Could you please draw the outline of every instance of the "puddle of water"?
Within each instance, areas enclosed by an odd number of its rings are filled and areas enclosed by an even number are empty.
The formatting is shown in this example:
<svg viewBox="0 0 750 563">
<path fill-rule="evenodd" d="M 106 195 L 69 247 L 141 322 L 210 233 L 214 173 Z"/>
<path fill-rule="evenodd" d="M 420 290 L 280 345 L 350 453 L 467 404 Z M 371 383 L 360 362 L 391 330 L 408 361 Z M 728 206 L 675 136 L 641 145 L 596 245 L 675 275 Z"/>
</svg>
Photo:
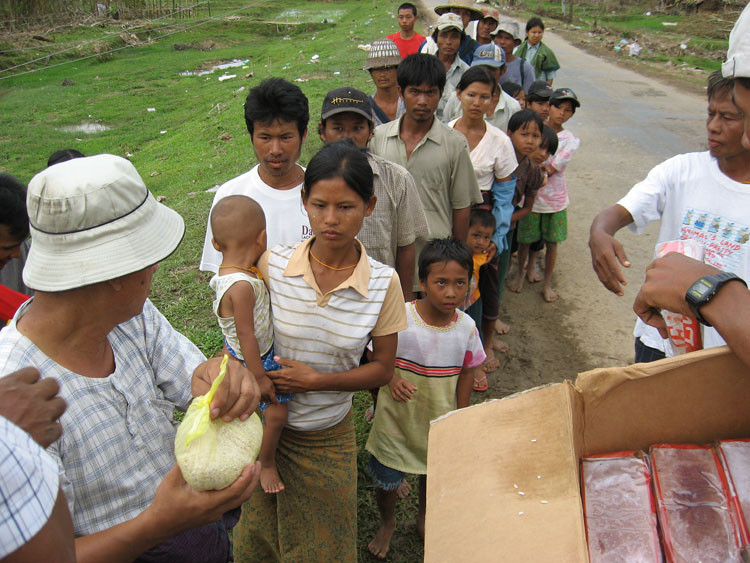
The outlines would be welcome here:
<svg viewBox="0 0 750 563">
<path fill-rule="evenodd" d="M 320 23 L 325 19 L 330 22 L 340 19 L 347 11 L 339 9 L 307 11 L 296 9 L 291 9 L 283 12 L 278 16 L 280 20 L 299 22 Z"/>
<path fill-rule="evenodd" d="M 100 123 L 83 122 L 83 123 L 76 125 L 67 126 L 57 129 L 64 132 L 73 133 L 80 133 L 91 134 L 100 133 L 112 129 L 108 126 Z"/>
<path fill-rule="evenodd" d="M 217 65 L 205 70 L 195 72 L 189 71 L 185 71 L 178 74 L 181 76 L 202 76 L 214 73 L 217 70 L 222 70 L 230 68 L 240 67 L 246 65 L 249 61 L 249 59 L 234 59 L 228 63 L 224 63 Z"/>
</svg>

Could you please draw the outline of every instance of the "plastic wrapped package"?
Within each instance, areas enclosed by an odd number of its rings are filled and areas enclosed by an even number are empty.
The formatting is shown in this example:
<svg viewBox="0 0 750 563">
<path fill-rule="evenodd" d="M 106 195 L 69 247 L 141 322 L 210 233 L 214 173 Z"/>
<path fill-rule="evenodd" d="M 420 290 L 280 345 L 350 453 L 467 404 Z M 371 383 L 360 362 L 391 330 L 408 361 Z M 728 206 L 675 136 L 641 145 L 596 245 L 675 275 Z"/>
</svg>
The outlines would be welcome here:
<svg viewBox="0 0 750 563">
<path fill-rule="evenodd" d="M 738 510 L 738 518 L 740 526 L 740 531 L 744 545 L 750 545 L 750 440 L 729 440 L 719 442 L 718 449 L 728 476 L 730 492 Z"/>
<path fill-rule="evenodd" d="M 657 531 L 655 505 L 651 489 L 651 478 L 647 460 L 642 452 L 627 451 L 584 458 L 581 463 L 582 492 L 589 554 L 591 563 L 616 562 L 652 563 L 663 561 Z"/>
<path fill-rule="evenodd" d="M 663 546 L 668 562 L 691 563 L 725 563 L 741 561 L 740 552 L 740 543 L 729 502 L 728 484 L 717 455 L 710 446 L 684 445 L 653 445 L 650 452 L 659 519 L 663 536 Z"/>
<path fill-rule="evenodd" d="M 663 310 L 662 315 L 666 323 L 670 341 L 675 355 L 678 355 L 698 350 L 703 348 L 700 323 L 695 319 L 691 317 Z M 692 239 L 666 241 L 656 245 L 655 258 L 663 257 L 667 254 L 674 252 L 685 255 L 700 261 L 704 260 L 705 249 L 701 243 Z"/>
</svg>

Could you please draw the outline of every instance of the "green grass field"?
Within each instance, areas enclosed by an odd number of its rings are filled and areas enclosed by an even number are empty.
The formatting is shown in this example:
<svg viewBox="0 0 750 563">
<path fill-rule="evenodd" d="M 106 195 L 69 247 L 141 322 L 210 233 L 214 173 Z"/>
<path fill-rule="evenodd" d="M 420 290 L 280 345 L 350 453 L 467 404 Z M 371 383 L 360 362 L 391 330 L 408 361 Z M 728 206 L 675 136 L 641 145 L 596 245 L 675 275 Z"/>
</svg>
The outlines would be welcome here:
<svg viewBox="0 0 750 563">
<path fill-rule="evenodd" d="M 155 278 L 151 298 L 177 329 L 189 336 L 208 356 L 217 353 L 222 337 L 210 308 L 213 296 L 207 285 L 210 276 L 197 270 L 212 194 L 205 191 L 249 169 L 256 163 L 242 113 L 247 90 L 269 76 L 280 76 L 298 83 L 310 100 L 311 123 L 301 160 L 305 165 L 322 144 L 316 132 L 323 95 L 334 86 L 352 85 L 368 92 L 373 90 L 369 75 L 361 69 L 367 54 L 356 45 L 370 42 L 396 30 L 395 1 L 379 1 L 377 11 L 369 1 L 314 2 L 299 0 L 249 2 L 237 0 L 212 2 L 212 19 L 185 19 L 167 23 L 178 23 L 165 37 L 165 29 L 155 30 L 156 24 L 138 28 L 136 36 L 146 44 L 76 62 L 74 55 L 83 56 L 122 46 L 120 23 L 94 28 L 74 28 L 54 36 L 61 49 L 79 44 L 83 47 L 11 71 L 0 71 L 0 169 L 27 181 L 44 166 L 49 155 L 60 148 L 75 148 L 88 155 L 105 152 L 130 157 L 154 195 L 166 196 L 165 204 L 179 211 L 188 225 L 185 239 L 176 253 L 162 264 Z M 422 547 L 412 522 L 416 515 L 416 494 L 401 504 L 400 522 L 389 561 L 413 562 L 421 559 Z M 359 492 L 359 543 L 361 560 L 371 559 L 366 546 L 377 528 L 377 515 L 368 478 L 360 471 Z M 0 69 L 23 63 L 56 47 L 45 43 L 43 51 L 0 53 Z M 370 399 L 363 393 L 356 397 L 357 437 L 362 451 L 368 429 L 361 416 Z M 247 65 L 203 76 L 181 76 L 232 59 L 248 60 Z M 66 132 L 65 128 L 89 123 L 109 128 L 99 133 Z M 223 72 L 238 75 L 220 83 Z M 361 470 L 367 458 L 361 453 L 359 463 Z M 34 70 L 13 78 L 14 72 Z M 0 50 L 11 48 L 7 42 L 0 44 Z M 287 22 L 291 24 L 261 23 L 257 21 Z M 317 53 L 319 63 L 310 62 Z M 210 44 L 211 50 L 197 49 Z"/>
</svg>

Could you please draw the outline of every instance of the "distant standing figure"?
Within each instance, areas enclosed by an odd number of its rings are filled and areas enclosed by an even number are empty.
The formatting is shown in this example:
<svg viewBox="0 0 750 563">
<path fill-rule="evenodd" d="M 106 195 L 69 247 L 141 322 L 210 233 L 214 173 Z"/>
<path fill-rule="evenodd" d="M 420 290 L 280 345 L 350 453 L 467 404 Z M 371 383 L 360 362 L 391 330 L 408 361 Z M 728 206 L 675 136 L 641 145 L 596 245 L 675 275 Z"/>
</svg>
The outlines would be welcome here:
<svg viewBox="0 0 750 563">
<path fill-rule="evenodd" d="M 420 46 L 426 37 L 414 31 L 417 15 L 417 9 L 414 4 L 407 2 L 399 6 L 397 12 L 400 31 L 386 37 L 391 40 L 396 44 L 402 59 L 410 55 L 418 52 Z"/>
<path fill-rule="evenodd" d="M 492 34 L 497 27 L 499 22 L 499 14 L 498 10 L 492 7 L 483 7 L 482 10 L 483 17 L 476 22 L 476 40 L 479 45 L 484 45 L 492 43 Z"/>
<path fill-rule="evenodd" d="M 537 17 L 533 17 L 526 23 L 526 39 L 520 46 L 516 52 L 516 56 L 530 62 L 534 69 L 537 80 L 545 80 L 551 86 L 560 66 L 552 49 L 542 42 L 544 31 L 544 25 L 541 19 Z"/>
<path fill-rule="evenodd" d="M 406 110 L 402 99 L 398 92 L 397 77 L 397 69 L 401 59 L 396 43 L 389 39 L 381 39 L 373 42 L 363 69 L 369 72 L 376 88 L 375 94 L 368 97 L 372 108 L 375 126 L 383 124 L 399 118 Z"/>
<path fill-rule="evenodd" d="M 465 31 L 469 28 L 470 24 L 483 17 L 482 11 L 474 6 L 471 0 L 455 0 L 451 3 L 437 6 L 434 10 L 437 15 L 441 16 L 448 13 L 452 13 L 458 15 L 461 19 L 463 25 L 462 29 Z M 459 57 L 468 65 L 472 64 L 473 54 L 479 44 L 467 33 L 463 37 L 458 50 Z M 433 37 L 428 37 L 420 47 L 420 53 L 432 54 L 436 54 L 437 50 L 437 44 Z"/>
<path fill-rule="evenodd" d="M 470 63 L 466 63 L 458 54 L 458 50 L 465 37 L 462 19 L 454 13 L 445 13 L 439 17 L 434 31 L 431 37 L 437 45 L 438 49 L 435 55 L 444 66 L 446 77 L 445 85 L 435 113 L 439 120 L 444 120 L 443 111 L 448 101 L 455 92 L 456 87 L 462 75 L 469 67 Z"/>
<path fill-rule="evenodd" d="M 533 67 L 528 61 L 514 54 L 514 51 L 522 42 L 518 23 L 514 22 L 504 21 L 499 23 L 493 33 L 493 41 L 505 51 L 505 57 L 506 71 L 500 80 L 501 86 L 507 82 L 512 82 L 520 84 L 523 88 L 524 92 L 528 93 L 530 86 L 536 79 L 536 75 Z"/>
</svg>

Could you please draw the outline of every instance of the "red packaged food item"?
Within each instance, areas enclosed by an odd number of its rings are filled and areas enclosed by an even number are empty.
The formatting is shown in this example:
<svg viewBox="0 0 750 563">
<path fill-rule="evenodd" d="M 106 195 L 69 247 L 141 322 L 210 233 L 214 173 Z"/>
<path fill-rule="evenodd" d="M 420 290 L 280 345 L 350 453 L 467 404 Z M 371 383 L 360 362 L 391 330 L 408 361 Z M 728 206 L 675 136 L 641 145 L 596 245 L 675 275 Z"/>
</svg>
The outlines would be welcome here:
<svg viewBox="0 0 750 563">
<path fill-rule="evenodd" d="M 650 450 L 659 520 L 662 530 L 665 555 L 669 562 L 690 563 L 717 563 L 740 562 L 740 544 L 729 503 L 728 485 L 717 455 L 710 446 L 684 445 L 654 445 Z"/>
<path fill-rule="evenodd" d="M 723 464 L 728 476 L 731 496 L 737 510 L 741 537 L 744 545 L 750 545 L 750 440 L 728 440 L 719 442 L 718 448 Z"/>
<path fill-rule="evenodd" d="M 703 348 L 700 323 L 695 319 L 691 317 L 663 310 L 662 315 L 666 323 L 670 341 L 675 355 L 679 355 L 698 350 Z M 656 245 L 655 257 L 659 258 L 673 252 L 682 254 L 700 261 L 704 260 L 705 249 L 701 243 L 692 239 L 666 241 Z"/>
<path fill-rule="evenodd" d="M 582 460 L 581 467 L 582 490 L 589 554 L 591 563 L 616 562 L 654 563 L 663 561 L 657 531 L 655 506 L 651 490 L 651 475 L 643 452 L 628 451 L 589 457 Z"/>
</svg>

